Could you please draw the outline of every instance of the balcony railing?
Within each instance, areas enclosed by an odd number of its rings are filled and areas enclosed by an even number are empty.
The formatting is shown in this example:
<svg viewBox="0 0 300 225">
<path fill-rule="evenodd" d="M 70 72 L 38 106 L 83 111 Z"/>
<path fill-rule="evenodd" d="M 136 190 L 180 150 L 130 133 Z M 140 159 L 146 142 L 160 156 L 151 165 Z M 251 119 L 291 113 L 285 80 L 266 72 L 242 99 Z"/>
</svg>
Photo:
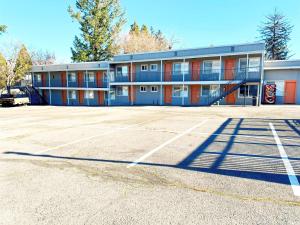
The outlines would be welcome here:
<svg viewBox="0 0 300 225">
<path fill-rule="evenodd" d="M 100 83 L 100 81 L 93 80 L 95 81 L 88 81 L 84 80 L 80 82 L 77 81 L 79 80 L 72 80 L 66 81 L 68 80 L 63 80 L 60 78 L 51 78 L 50 81 L 50 86 L 48 78 L 46 81 L 39 80 L 35 80 L 33 84 L 34 84 L 35 87 L 70 87 L 74 88 L 78 87 L 87 88 L 87 87 L 92 88 L 107 88 L 108 86 L 108 82 L 107 78 L 103 78 Z"/>
</svg>

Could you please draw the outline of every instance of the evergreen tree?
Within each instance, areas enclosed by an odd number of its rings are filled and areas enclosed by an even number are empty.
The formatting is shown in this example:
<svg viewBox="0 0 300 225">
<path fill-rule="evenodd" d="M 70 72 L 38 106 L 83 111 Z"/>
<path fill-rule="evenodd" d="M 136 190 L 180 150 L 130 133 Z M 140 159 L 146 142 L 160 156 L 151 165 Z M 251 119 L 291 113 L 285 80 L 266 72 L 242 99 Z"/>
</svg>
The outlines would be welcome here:
<svg viewBox="0 0 300 225">
<path fill-rule="evenodd" d="M 285 16 L 281 14 L 275 9 L 274 13 L 270 15 L 266 16 L 266 20 L 259 28 L 260 35 L 261 39 L 265 42 L 266 48 L 266 58 L 272 60 L 282 60 L 290 58 L 289 57 L 288 53 L 289 55 L 288 43 L 290 39 L 290 35 L 292 31 L 293 26 L 290 25 Z"/>
<path fill-rule="evenodd" d="M 139 25 L 138 25 L 136 21 L 129 27 L 131 27 L 130 30 L 130 34 L 133 34 L 138 35 L 140 31 Z"/>
<path fill-rule="evenodd" d="M 145 34 L 149 35 L 149 31 L 147 26 L 146 25 L 142 25 L 140 32 Z"/>
<path fill-rule="evenodd" d="M 70 6 L 68 11 L 73 19 L 77 20 L 80 26 L 81 33 L 80 37 L 75 36 L 74 45 L 71 49 L 72 53 L 72 60 L 76 62 L 87 61 L 96 61 L 109 60 L 117 51 L 117 47 L 116 40 L 123 24 L 125 24 L 124 13 L 119 4 L 119 0 L 77 0 L 76 3 L 77 13 Z"/>
</svg>

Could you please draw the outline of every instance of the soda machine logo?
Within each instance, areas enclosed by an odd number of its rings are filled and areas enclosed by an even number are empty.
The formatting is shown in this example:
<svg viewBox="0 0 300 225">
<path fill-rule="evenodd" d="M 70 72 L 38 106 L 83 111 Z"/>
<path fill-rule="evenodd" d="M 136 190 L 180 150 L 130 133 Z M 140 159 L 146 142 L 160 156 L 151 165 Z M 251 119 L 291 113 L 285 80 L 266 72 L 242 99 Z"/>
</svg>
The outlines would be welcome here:
<svg viewBox="0 0 300 225">
<path fill-rule="evenodd" d="M 264 102 L 268 104 L 275 104 L 276 100 L 276 84 L 266 84 L 264 87 L 264 94 L 265 92 L 264 98 Z"/>
</svg>

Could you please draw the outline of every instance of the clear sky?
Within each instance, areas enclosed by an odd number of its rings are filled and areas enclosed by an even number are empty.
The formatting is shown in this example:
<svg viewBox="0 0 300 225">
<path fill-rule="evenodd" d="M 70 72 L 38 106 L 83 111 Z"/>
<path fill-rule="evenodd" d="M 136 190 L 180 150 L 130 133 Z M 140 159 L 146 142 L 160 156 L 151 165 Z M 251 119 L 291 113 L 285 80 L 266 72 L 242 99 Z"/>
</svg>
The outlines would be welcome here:
<svg viewBox="0 0 300 225">
<path fill-rule="evenodd" d="M 123 30 L 128 30 L 129 26 L 135 20 L 141 24 L 146 24 L 157 29 L 161 29 L 168 37 L 174 36 L 178 42 L 174 48 L 186 48 L 203 47 L 213 45 L 236 44 L 258 41 L 258 35 L 257 28 L 260 22 L 264 20 L 264 16 L 273 12 L 274 8 L 285 14 L 294 27 L 289 46 L 294 56 L 291 58 L 300 58 L 300 0 L 294 0 L 195 0 L 121 0 L 121 5 L 126 11 L 127 23 Z M 0 37 L 0 45 L 4 46 L 12 40 L 24 43 L 31 49 L 46 49 L 55 53 L 59 62 L 69 62 L 71 54 L 70 50 L 75 34 L 79 33 L 77 22 L 73 22 L 67 12 L 68 5 L 74 5 L 75 0 L 0 0 L 0 24 L 4 24 L 8 26 L 8 33 Z"/>
</svg>

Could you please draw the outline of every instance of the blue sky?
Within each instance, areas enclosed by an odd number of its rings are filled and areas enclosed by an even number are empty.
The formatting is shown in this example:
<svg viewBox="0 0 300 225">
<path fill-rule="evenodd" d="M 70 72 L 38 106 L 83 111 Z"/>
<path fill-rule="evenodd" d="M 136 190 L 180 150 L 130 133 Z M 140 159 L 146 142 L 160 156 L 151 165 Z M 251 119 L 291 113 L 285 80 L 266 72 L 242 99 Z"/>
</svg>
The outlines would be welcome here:
<svg viewBox="0 0 300 225">
<path fill-rule="evenodd" d="M 127 23 L 124 28 L 124 32 L 128 29 L 130 24 L 135 20 L 141 24 L 146 24 L 155 28 L 160 29 L 169 37 L 174 36 L 178 42 L 174 48 L 184 48 L 203 47 L 213 45 L 218 45 L 253 42 L 258 40 L 258 36 L 257 27 L 264 18 L 264 16 L 272 12 L 276 8 L 287 16 L 294 28 L 289 46 L 294 55 L 293 58 L 300 58 L 300 0 L 253 0 L 249 1 L 237 0 L 170 0 L 121 0 L 121 5 L 126 11 Z M 74 5 L 75 0 L 29 0 L 25 1 L 5 0 L 1 0 L 0 17 L 0 24 L 4 24 L 8 26 L 8 33 L 0 37 L 0 45 L 3 46 L 12 40 L 24 43 L 31 49 L 46 49 L 55 53 L 59 62 L 66 62 L 70 61 L 71 52 L 70 51 L 75 34 L 79 33 L 78 27 L 77 23 L 72 21 L 67 12 L 69 4 Z"/>
</svg>

